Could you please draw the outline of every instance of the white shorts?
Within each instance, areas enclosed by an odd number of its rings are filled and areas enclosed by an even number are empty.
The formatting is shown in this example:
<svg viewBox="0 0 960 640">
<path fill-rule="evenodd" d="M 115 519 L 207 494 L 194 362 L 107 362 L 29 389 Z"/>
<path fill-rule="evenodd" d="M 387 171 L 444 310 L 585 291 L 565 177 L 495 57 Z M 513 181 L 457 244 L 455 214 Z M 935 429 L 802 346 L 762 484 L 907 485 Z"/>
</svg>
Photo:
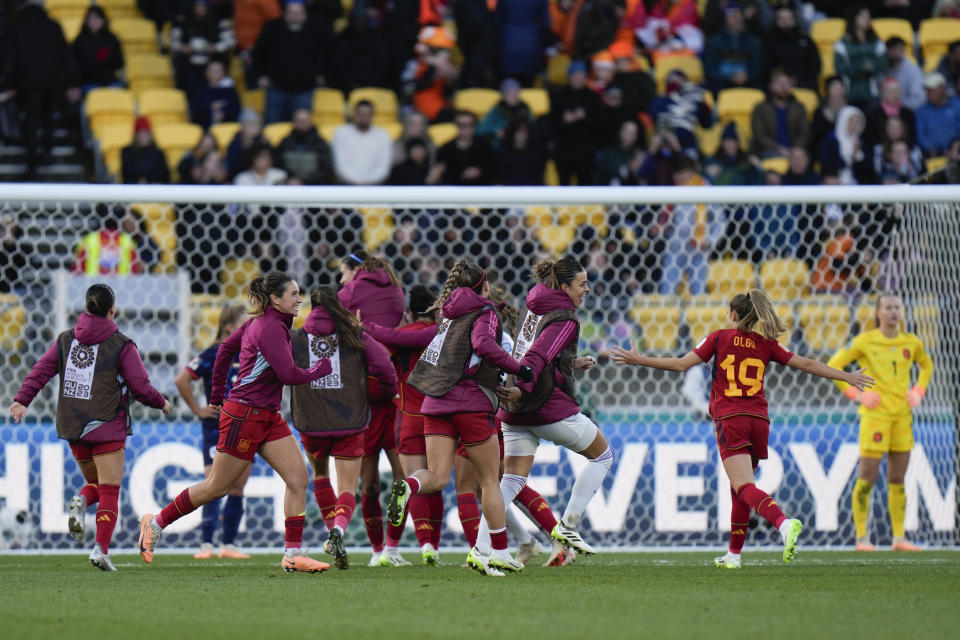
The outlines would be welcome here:
<svg viewBox="0 0 960 640">
<path fill-rule="evenodd" d="M 581 412 L 560 421 L 537 426 L 519 426 L 502 423 L 502 429 L 504 440 L 504 456 L 534 456 L 541 440 L 549 440 L 572 451 L 578 453 L 586 449 L 593 441 L 599 431 L 598 427 L 587 417 Z"/>
</svg>

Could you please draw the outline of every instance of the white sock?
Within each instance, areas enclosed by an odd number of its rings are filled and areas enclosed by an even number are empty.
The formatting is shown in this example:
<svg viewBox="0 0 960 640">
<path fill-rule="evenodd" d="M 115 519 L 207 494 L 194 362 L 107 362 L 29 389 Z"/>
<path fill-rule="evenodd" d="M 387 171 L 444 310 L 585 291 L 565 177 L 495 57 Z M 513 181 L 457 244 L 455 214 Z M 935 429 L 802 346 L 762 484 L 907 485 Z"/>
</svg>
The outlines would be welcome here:
<svg viewBox="0 0 960 640">
<path fill-rule="evenodd" d="M 421 552 L 432 551 L 436 552 L 436 550 L 431 543 L 424 543 L 421 548 Z"/>
<path fill-rule="evenodd" d="M 515 507 L 511 504 L 507 502 L 505 512 L 507 529 L 513 537 L 517 540 L 519 544 L 527 544 L 532 542 L 533 538 L 532 534 L 526 530 Z"/>
<path fill-rule="evenodd" d="M 500 488 L 505 507 L 512 504 L 513 501 L 522 489 L 526 481 L 525 477 L 513 474 L 504 474 L 500 483 Z M 489 555 L 492 547 L 489 526 L 484 516 L 479 523 L 477 541 L 475 546 L 480 553 L 484 555 Z M 509 527 L 509 516 L 507 523 Z"/>
<path fill-rule="evenodd" d="M 285 555 L 288 556 L 293 556 L 300 555 L 302 552 L 302 548 L 289 548 L 285 549 Z"/>
<path fill-rule="evenodd" d="M 612 466 L 613 455 L 609 447 L 599 456 L 588 462 L 577 478 L 573 487 L 570 499 L 562 517 L 563 523 L 571 527 L 577 528 L 587 505 L 599 489 Z"/>
<path fill-rule="evenodd" d="M 338 530 L 342 536 L 343 532 L 344 534 L 343 528 L 338 525 L 336 525 L 332 528 L 335 530 Z"/>
<path fill-rule="evenodd" d="M 788 533 L 790 525 L 792 521 L 790 518 L 786 518 L 781 524 L 779 528 L 779 532 L 781 536 L 781 539 L 785 541 Z"/>
</svg>

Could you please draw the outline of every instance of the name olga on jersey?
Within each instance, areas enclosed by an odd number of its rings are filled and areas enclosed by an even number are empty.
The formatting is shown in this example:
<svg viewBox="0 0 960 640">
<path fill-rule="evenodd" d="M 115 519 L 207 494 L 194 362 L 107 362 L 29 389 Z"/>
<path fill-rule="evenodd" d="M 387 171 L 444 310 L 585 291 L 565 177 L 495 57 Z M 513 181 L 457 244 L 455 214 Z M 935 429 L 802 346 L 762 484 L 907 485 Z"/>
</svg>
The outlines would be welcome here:
<svg viewBox="0 0 960 640">
<path fill-rule="evenodd" d="M 734 336 L 733 341 L 733 346 L 743 347 L 752 349 L 756 349 L 756 345 L 753 339 L 747 337 L 741 336 Z"/>
</svg>

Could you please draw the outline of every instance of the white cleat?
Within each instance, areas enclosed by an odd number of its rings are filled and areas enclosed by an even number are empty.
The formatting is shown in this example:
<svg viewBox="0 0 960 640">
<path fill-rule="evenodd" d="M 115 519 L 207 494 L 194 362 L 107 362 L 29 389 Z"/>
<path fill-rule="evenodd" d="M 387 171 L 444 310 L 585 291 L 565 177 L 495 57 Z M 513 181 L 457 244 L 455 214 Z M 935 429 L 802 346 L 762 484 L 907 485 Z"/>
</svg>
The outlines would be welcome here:
<svg viewBox="0 0 960 640">
<path fill-rule="evenodd" d="M 395 547 L 386 547 L 380 556 L 378 564 L 385 567 L 394 566 L 392 567 L 407 566 L 411 566 L 412 564 L 403 558 Z"/>
<path fill-rule="evenodd" d="M 585 555 L 591 555 L 595 553 L 594 549 L 584 541 L 577 530 L 566 526 L 561 519 L 551 533 L 551 537 L 565 546 L 573 549 Z"/>
<path fill-rule="evenodd" d="M 376 567 L 380 566 L 380 559 L 383 552 L 373 552 L 367 566 L 370 567 Z"/>
<path fill-rule="evenodd" d="M 732 569 L 741 569 L 741 558 L 739 554 L 733 554 L 728 552 L 725 555 L 715 558 L 714 564 L 717 568 Z"/>
<path fill-rule="evenodd" d="M 528 543 L 522 543 L 518 545 L 516 560 L 525 565 L 532 559 L 543 552 L 543 549 L 539 541 L 535 537 Z"/>
<path fill-rule="evenodd" d="M 82 541 L 84 536 L 85 518 L 87 507 L 87 502 L 85 497 L 81 495 L 75 495 L 70 499 L 68 507 L 68 528 L 71 536 L 77 541 Z"/>
<path fill-rule="evenodd" d="M 110 560 L 108 554 L 104 553 L 100 544 L 96 543 L 92 552 L 89 557 L 89 561 L 91 565 L 100 569 L 103 571 L 117 571 Z"/>
<path fill-rule="evenodd" d="M 500 577 L 506 576 L 503 572 L 489 564 L 490 557 L 481 555 L 474 546 L 468 554 L 465 564 L 470 568 L 478 572 L 483 576 Z"/>
<path fill-rule="evenodd" d="M 507 550 L 494 550 L 491 555 L 488 561 L 488 566 L 497 569 L 506 573 L 518 573 L 522 572 L 524 568 L 524 564 L 515 560 Z"/>
</svg>

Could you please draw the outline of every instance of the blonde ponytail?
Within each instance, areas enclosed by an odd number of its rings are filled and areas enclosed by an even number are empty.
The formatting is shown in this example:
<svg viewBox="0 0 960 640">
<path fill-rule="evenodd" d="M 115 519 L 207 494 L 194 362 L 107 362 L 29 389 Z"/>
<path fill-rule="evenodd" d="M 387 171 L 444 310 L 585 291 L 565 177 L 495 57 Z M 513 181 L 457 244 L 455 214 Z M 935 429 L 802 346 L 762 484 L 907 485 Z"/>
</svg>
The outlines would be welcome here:
<svg viewBox="0 0 960 640">
<path fill-rule="evenodd" d="M 752 289 L 746 294 L 738 294 L 731 302 L 730 308 L 737 313 L 739 320 L 737 327 L 740 331 L 747 332 L 755 331 L 765 338 L 773 340 L 786 331 L 786 327 L 778 316 L 769 295 L 761 289 Z"/>
</svg>

